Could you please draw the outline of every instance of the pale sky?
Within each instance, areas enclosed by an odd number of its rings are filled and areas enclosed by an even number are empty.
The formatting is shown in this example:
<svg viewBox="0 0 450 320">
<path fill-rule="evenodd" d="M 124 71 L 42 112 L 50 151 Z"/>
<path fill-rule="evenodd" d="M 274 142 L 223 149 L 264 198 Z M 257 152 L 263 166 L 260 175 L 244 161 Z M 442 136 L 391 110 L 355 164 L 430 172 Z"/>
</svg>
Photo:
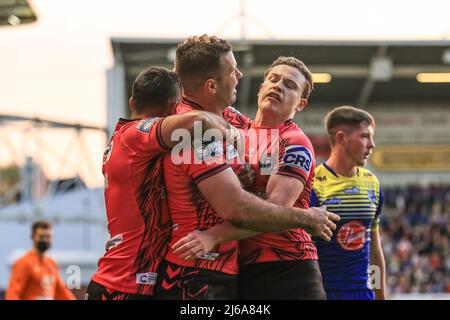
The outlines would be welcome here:
<svg viewBox="0 0 450 320">
<path fill-rule="evenodd" d="M 111 36 L 139 37 L 184 38 L 190 35 L 208 33 L 231 39 L 241 38 L 239 14 L 240 0 L 166 0 L 162 1 L 142 0 L 29 0 L 38 15 L 38 23 L 14 27 L 0 27 L 0 113 L 36 116 L 70 122 L 79 122 L 102 126 L 106 125 L 106 71 L 113 63 L 110 41 Z M 395 0 L 366 1 L 362 0 L 321 1 L 279 0 L 245 0 L 244 4 L 248 17 L 245 21 L 247 38 L 300 40 L 305 39 L 371 39 L 431 40 L 450 39 L 450 0 L 411 1 Z M 90 177 L 93 185 L 102 183 L 100 172 L 103 139 L 90 138 L 94 166 L 98 173 L 97 177 Z"/>
</svg>

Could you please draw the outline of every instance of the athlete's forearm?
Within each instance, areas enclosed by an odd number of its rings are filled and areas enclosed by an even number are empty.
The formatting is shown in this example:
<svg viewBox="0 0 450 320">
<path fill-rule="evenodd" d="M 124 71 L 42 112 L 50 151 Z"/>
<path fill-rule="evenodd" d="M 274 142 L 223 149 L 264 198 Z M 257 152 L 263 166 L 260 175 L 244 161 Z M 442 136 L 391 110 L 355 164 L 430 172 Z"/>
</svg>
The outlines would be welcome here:
<svg viewBox="0 0 450 320">
<path fill-rule="evenodd" d="M 306 214 L 304 209 L 282 207 L 263 200 L 247 192 L 243 191 L 239 196 L 235 198 L 234 205 L 236 209 L 229 220 L 233 224 L 241 228 L 262 232 L 280 231 L 282 230 L 296 228 L 306 228 L 309 226 L 308 221 L 308 215 Z"/>
<path fill-rule="evenodd" d="M 303 209 L 284 207 L 270 203 L 242 189 L 239 181 L 235 174 L 230 170 L 225 170 L 220 173 L 199 183 L 198 186 L 205 198 L 212 206 L 215 211 L 224 219 L 241 228 L 255 231 L 264 232 L 279 231 L 287 229 L 301 228 L 313 235 L 321 237 L 328 241 L 332 233 L 330 229 L 335 229 L 336 227 L 332 221 L 338 221 L 340 218 L 336 214 L 326 211 L 324 207 Z"/>
<path fill-rule="evenodd" d="M 204 231 L 207 234 L 214 240 L 215 245 L 225 242 L 235 240 L 239 240 L 251 237 L 259 234 L 259 232 L 247 229 L 240 228 L 230 223 L 225 221 L 224 223 L 216 225 L 208 230 Z"/>
<path fill-rule="evenodd" d="M 217 225 L 205 231 L 203 231 L 209 235 L 211 239 L 214 239 L 214 243 L 217 244 L 228 241 L 245 239 L 256 235 L 260 233 L 260 232 L 245 228 L 241 228 L 229 222 L 222 223 L 224 224 Z M 277 205 L 285 206 L 289 206 L 291 200 L 284 197 L 280 197 L 279 193 L 273 192 L 269 194 L 267 201 Z M 259 217 L 255 217 L 255 219 L 260 219 Z"/>
<path fill-rule="evenodd" d="M 372 239 L 370 251 L 370 265 L 374 265 L 378 267 L 380 272 L 379 279 L 375 279 L 375 284 L 379 284 L 379 286 L 374 288 L 375 298 L 377 300 L 382 300 L 386 299 L 386 293 L 385 266 L 385 262 L 384 255 L 382 249 L 380 240 L 378 230 L 372 232 L 371 237 Z"/>
</svg>

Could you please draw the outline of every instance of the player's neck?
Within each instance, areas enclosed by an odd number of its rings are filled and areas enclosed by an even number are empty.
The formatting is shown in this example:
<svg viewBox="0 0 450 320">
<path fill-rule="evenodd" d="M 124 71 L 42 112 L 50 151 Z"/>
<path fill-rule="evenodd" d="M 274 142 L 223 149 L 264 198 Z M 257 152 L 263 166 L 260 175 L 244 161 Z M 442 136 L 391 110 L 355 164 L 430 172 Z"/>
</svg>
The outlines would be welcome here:
<svg viewBox="0 0 450 320">
<path fill-rule="evenodd" d="M 215 114 L 221 116 L 224 109 L 220 106 L 213 100 L 209 99 L 206 97 L 189 95 L 185 93 L 184 96 L 187 99 L 194 102 L 203 108 L 204 111 L 207 111 Z"/>
<path fill-rule="evenodd" d="M 326 161 L 326 165 L 331 168 L 334 172 L 342 176 L 347 177 L 352 177 L 356 175 L 357 171 L 357 166 L 354 165 L 351 160 L 346 158 L 344 155 L 340 155 L 339 152 L 332 151 L 330 158 Z"/>
<path fill-rule="evenodd" d="M 131 115 L 131 119 L 134 120 L 141 119 L 149 117 L 163 117 L 168 116 L 159 111 L 154 111 L 156 112 L 150 112 L 140 113 L 132 112 Z"/>
<path fill-rule="evenodd" d="M 283 124 L 288 120 L 291 118 L 281 117 L 277 117 L 273 115 L 266 115 L 262 112 L 259 109 L 254 120 L 254 125 L 256 126 L 273 127 L 277 127 Z"/>
</svg>

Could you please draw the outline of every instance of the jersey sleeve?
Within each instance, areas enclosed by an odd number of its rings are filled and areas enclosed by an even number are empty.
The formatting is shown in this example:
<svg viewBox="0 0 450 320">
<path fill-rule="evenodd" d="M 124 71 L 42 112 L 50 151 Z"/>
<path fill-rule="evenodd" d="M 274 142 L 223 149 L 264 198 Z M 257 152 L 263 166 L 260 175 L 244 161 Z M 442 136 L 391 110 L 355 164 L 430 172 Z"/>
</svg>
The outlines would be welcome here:
<svg viewBox="0 0 450 320">
<path fill-rule="evenodd" d="M 242 129 L 247 126 L 250 122 L 250 119 L 245 116 L 236 109 L 233 107 L 229 106 L 223 111 L 222 115 L 225 121 L 226 121 L 231 125 L 237 128 L 238 129 Z"/>
<path fill-rule="evenodd" d="M 8 300 L 20 300 L 23 294 L 28 281 L 29 276 L 29 272 L 27 264 L 24 260 L 19 260 L 14 264 L 12 268 L 9 286 L 6 292 L 5 299 Z"/>
<path fill-rule="evenodd" d="M 377 230 L 379 226 L 381 211 L 382 213 L 382 209 L 384 202 L 384 197 L 381 186 L 380 185 L 379 192 L 379 199 L 377 209 L 375 213 L 375 216 L 372 225 L 372 231 Z"/>
<path fill-rule="evenodd" d="M 320 207 L 320 204 L 316 193 L 314 189 L 312 189 L 311 194 L 309 207 Z"/>
<path fill-rule="evenodd" d="M 164 119 L 162 118 L 146 118 L 138 121 L 124 130 L 121 135 L 123 143 L 130 149 L 134 151 L 138 155 L 147 156 L 165 152 L 171 149 L 165 145 L 162 136 L 161 129 L 161 125 Z"/>
<path fill-rule="evenodd" d="M 302 181 L 305 185 L 314 169 L 315 163 L 313 149 L 312 145 L 307 137 L 303 134 L 298 134 L 296 132 L 286 138 L 282 138 L 279 154 L 279 159 L 276 174 L 288 176 L 296 178 Z"/>
<path fill-rule="evenodd" d="M 224 151 L 224 146 L 222 142 L 215 141 L 207 144 L 203 143 L 193 144 L 189 151 L 189 156 L 183 158 L 190 161 L 184 161 L 181 165 L 182 169 L 193 179 L 196 184 L 212 176 L 230 168 L 230 167 L 227 163 Z"/>
</svg>

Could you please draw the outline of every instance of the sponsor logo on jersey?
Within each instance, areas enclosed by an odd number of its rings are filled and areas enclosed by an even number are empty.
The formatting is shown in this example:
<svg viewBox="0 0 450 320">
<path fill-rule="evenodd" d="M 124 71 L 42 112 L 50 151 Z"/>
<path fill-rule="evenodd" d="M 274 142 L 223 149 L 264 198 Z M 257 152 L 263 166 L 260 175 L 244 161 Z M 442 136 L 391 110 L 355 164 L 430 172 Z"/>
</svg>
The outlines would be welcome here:
<svg viewBox="0 0 450 320">
<path fill-rule="evenodd" d="M 144 133 L 149 133 L 151 128 L 154 123 L 155 122 L 161 118 L 156 117 L 154 118 L 144 119 L 139 121 L 136 127 L 138 130 Z"/>
<path fill-rule="evenodd" d="M 214 261 L 215 260 L 220 256 L 220 253 L 210 252 L 207 253 L 202 255 L 197 256 L 199 257 L 197 258 L 208 260 Z"/>
<path fill-rule="evenodd" d="M 259 163 L 259 167 L 262 168 L 271 168 L 273 165 L 272 159 L 270 155 L 262 155 L 260 160 Z"/>
<path fill-rule="evenodd" d="M 194 151 L 195 159 L 196 163 L 202 163 L 200 162 L 210 163 L 219 161 L 224 163 L 223 158 L 224 152 L 223 147 L 223 143 L 216 140 L 211 142 L 204 142 L 200 139 L 193 141 L 192 147 Z"/>
<path fill-rule="evenodd" d="M 49 274 L 46 274 L 42 276 L 40 283 L 40 285 L 44 292 L 47 293 L 52 292 L 52 288 L 54 288 L 55 287 L 54 282 L 55 284 L 55 279 L 53 275 Z M 50 296 L 52 295 L 47 295 Z M 44 299 L 47 300 L 49 299 Z M 50 299 L 52 299 L 51 297 Z"/>
<path fill-rule="evenodd" d="M 325 205 L 341 204 L 342 202 L 342 200 L 338 198 L 334 197 L 333 198 L 327 199 L 322 203 Z"/>
<path fill-rule="evenodd" d="M 107 251 L 111 249 L 116 247 L 123 242 L 123 234 L 120 234 L 115 236 L 108 241 L 105 246 L 105 250 Z"/>
<path fill-rule="evenodd" d="M 227 149 L 226 155 L 227 161 L 233 160 L 239 156 L 238 152 L 234 146 L 228 143 L 226 151 Z"/>
<path fill-rule="evenodd" d="M 312 161 L 312 154 L 306 147 L 297 145 L 292 145 L 287 148 L 283 157 L 283 165 L 289 166 L 297 168 L 303 171 L 307 174 L 311 173 L 310 172 Z"/>
<path fill-rule="evenodd" d="M 149 273 L 137 273 L 136 276 L 136 284 L 152 285 L 156 285 L 157 273 L 151 272 L 147 272 Z"/>
<path fill-rule="evenodd" d="M 316 177 L 316 180 L 320 182 L 324 182 L 328 180 L 327 179 L 326 176 L 321 176 L 323 177 Z"/>
<path fill-rule="evenodd" d="M 112 141 L 111 140 L 110 144 L 109 144 L 104 152 L 103 159 L 103 164 L 107 164 L 106 163 L 110 158 L 113 148 L 114 142 Z"/>
<path fill-rule="evenodd" d="M 276 172 L 277 170 L 275 163 L 272 156 L 270 155 L 263 155 L 265 154 L 261 155 L 259 162 L 260 171 L 260 175 L 270 175 Z"/>
<path fill-rule="evenodd" d="M 204 142 L 200 139 L 193 142 L 193 148 L 195 156 L 197 161 L 206 161 L 209 159 L 223 156 L 224 152 L 223 147 L 223 143 L 216 140 L 215 140 L 211 142 Z"/>
<path fill-rule="evenodd" d="M 344 190 L 344 193 L 349 194 L 356 194 L 360 193 L 360 189 L 356 187 L 352 187 L 354 188 L 349 188 Z"/>
<path fill-rule="evenodd" d="M 344 250 L 350 251 L 354 251 L 362 249 L 365 243 L 366 239 L 366 228 L 364 224 L 358 221 L 351 221 L 341 226 L 336 236 L 337 242 Z"/>
</svg>

